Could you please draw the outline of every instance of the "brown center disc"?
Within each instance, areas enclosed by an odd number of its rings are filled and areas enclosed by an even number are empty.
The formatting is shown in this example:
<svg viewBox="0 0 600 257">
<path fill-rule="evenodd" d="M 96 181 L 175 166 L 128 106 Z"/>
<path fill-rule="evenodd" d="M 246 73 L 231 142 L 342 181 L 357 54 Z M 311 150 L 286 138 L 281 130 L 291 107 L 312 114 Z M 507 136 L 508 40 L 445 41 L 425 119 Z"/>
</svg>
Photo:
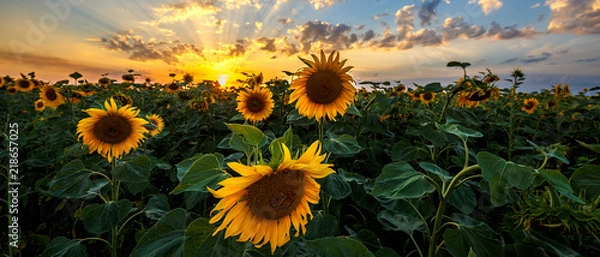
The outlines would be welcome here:
<svg viewBox="0 0 600 257">
<path fill-rule="evenodd" d="M 94 136 L 104 143 L 112 144 L 116 144 L 120 143 L 124 141 L 129 137 L 132 132 L 132 128 L 130 122 L 124 118 L 120 116 L 116 115 L 110 115 L 100 119 L 94 126 L 93 131 Z"/>
<path fill-rule="evenodd" d="M 278 171 L 273 174 L 264 177 L 247 188 L 248 193 L 247 198 L 247 204 L 253 214 L 258 217 L 270 220 L 276 220 L 284 217 L 292 213 L 299 204 L 304 194 L 305 186 L 304 175 L 302 171 L 291 170 L 287 171 Z"/>
<path fill-rule="evenodd" d="M 333 102 L 339 98 L 342 93 L 343 87 L 341 78 L 332 71 L 324 70 L 326 71 L 316 71 L 307 79 L 306 84 L 306 89 L 307 95 L 310 100 L 315 103 L 322 104 L 328 104 Z"/>
</svg>

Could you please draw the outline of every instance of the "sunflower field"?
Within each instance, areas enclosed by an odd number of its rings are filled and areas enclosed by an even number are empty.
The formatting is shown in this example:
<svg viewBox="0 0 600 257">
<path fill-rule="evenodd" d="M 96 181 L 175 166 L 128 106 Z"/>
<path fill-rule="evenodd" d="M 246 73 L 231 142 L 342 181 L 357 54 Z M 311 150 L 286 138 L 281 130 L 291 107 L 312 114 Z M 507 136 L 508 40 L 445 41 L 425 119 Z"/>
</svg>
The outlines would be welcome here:
<svg viewBox="0 0 600 257">
<path fill-rule="evenodd" d="M 447 62 L 448 70 L 458 75 L 455 84 L 404 85 L 400 81 L 354 82 L 349 67 L 337 52 L 320 53 L 299 61 L 297 72 L 285 72 L 290 80 L 263 78 L 262 74 L 249 74 L 235 87 L 222 87 L 215 81 L 194 82 L 190 75 L 166 84 L 137 82 L 132 70 L 119 82 L 105 76 L 96 83 L 86 82 L 78 72 L 69 75 L 74 79 L 47 84 L 30 73 L 19 78 L 2 77 L 0 113 L 4 124 L 0 154 L 3 169 L 2 220 L 7 221 L 0 249 L 4 256 L 307 256 L 600 256 L 600 86 L 572 94 L 568 85 L 557 84 L 539 92 L 520 92 L 519 87 L 527 78 L 520 69 L 501 79 L 490 70 L 471 74 L 469 62 Z M 509 88 L 498 88 L 500 80 L 510 83 Z"/>
</svg>

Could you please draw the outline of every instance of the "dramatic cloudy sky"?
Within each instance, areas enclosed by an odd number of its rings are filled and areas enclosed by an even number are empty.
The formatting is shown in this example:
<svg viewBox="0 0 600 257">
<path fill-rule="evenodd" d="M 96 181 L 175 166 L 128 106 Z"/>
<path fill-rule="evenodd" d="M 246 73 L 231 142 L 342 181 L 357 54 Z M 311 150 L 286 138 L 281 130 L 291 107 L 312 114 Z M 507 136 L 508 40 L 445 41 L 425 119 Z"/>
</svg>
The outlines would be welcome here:
<svg viewBox="0 0 600 257">
<path fill-rule="evenodd" d="M 444 67 L 449 60 L 470 61 L 469 74 L 474 75 L 488 68 L 505 79 L 514 68 L 522 69 L 527 77 L 525 89 L 547 88 L 557 83 L 571 83 L 573 88 L 596 86 L 600 80 L 600 0 L 406 0 L 194 0 L 150 0 L 128 1 L 106 0 L 2 0 L 0 11 L 0 72 L 13 76 L 34 71 L 42 79 L 53 81 L 68 78 L 68 74 L 78 71 L 94 82 L 104 73 L 117 79 L 130 68 L 158 82 L 167 82 L 172 71 L 180 76 L 189 71 L 197 79 L 226 79 L 232 84 L 241 72 L 263 72 L 267 78 L 287 78 L 281 70 L 294 71 L 303 66 L 297 56 L 306 58 L 323 48 L 326 52 L 337 49 L 353 68 L 351 73 L 357 81 L 400 80 L 407 84 L 439 81 L 446 84 L 462 75 L 460 70 Z"/>
</svg>

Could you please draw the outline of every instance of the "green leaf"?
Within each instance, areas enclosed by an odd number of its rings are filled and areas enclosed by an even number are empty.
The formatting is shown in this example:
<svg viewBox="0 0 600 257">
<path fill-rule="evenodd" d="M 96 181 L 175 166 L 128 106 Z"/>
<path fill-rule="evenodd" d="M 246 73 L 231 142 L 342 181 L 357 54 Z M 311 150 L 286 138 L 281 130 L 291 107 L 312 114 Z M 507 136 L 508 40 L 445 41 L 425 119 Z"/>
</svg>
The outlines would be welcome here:
<svg viewBox="0 0 600 257">
<path fill-rule="evenodd" d="M 586 204 L 575 195 L 568 180 L 560 171 L 556 170 L 548 170 L 544 169 L 539 172 L 540 176 L 545 180 L 555 189 L 560 193 L 570 199 L 582 204 Z"/>
<path fill-rule="evenodd" d="M 463 183 L 452 191 L 449 198 L 448 203 L 452 206 L 456 208 L 465 214 L 469 214 L 473 212 L 477 203 L 475 194 L 469 185 Z"/>
<path fill-rule="evenodd" d="M 217 188 L 217 183 L 229 177 L 230 175 L 221 169 L 221 161 L 222 159 L 213 154 L 205 154 L 191 163 L 188 161 L 184 161 L 182 168 L 189 167 L 184 173 L 180 183 L 171 193 L 175 194 L 187 191 L 192 191 L 207 192 L 206 187 Z"/>
<path fill-rule="evenodd" d="M 435 83 L 430 83 L 425 86 L 423 92 L 440 92 L 444 90 L 439 82 L 433 82 Z"/>
<path fill-rule="evenodd" d="M 385 210 L 378 213 L 377 218 L 382 225 L 383 225 L 385 229 L 395 231 L 402 231 L 408 234 L 412 235 L 415 231 L 419 231 L 424 232 L 425 228 L 424 224 L 420 218 L 418 217 L 397 211 Z"/>
<path fill-rule="evenodd" d="M 390 199 L 413 198 L 417 198 L 422 196 L 435 190 L 434 186 L 426 179 L 424 174 L 416 171 L 406 162 L 396 162 L 385 165 L 382 172 L 375 181 L 375 185 L 371 194 L 377 197 L 381 197 Z"/>
<path fill-rule="evenodd" d="M 478 137 L 483 137 L 483 133 L 470 129 L 458 124 L 438 124 L 436 123 L 437 128 L 444 132 L 458 136 L 458 137 L 464 141 L 467 141 L 469 137 L 480 138 Z"/>
<path fill-rule="evenodd" d="M 151 257 L 174 256 L 183 256 L 183 252 L 184 236 L 186 227 L 186 223 L 188 216 L 185 210 L 179 208 L 173 210 L 166 214 L 152 227 L 143 236 L 133 250 L 130 256 L 133 257 Z"/>
<path fill-rule="evenodd" d="M 527 189 L 532 183 L 534 178 L 535 172 L 533 168 L 513 163 L 514 162 L 507 161 L 488 152 L 481 152 L 477 154 L 477 159 L 483 174 L 484 179 L 490 183 L 491 201 L 496 207 L 504 204 L 507 202 L 506 196 L 506 190 L 515 187 L 522 190 Z"/>
<path fill-rule="evenodd" d="M 158 220 L 162 217 L 168 212 L 170 211 L 170 206 L 168 202 L 168 200 L 166 196 L 161 194 L 162 195 L 156 195 L 150 198 L 145 208 L 144 207 L 144 212 L 146 216 L 147 217 L 154 220 Z"/>
<path fill-rule="evenodd" d="M 65 165 L 62 169 L 58 171 L 54 179 L 49 184 L 49 194 L 50 194 L 56 197 L 69 198 L 78 198 L 86 196 L 88 191 L 92 188 L 94 184 L 90 178 L 93 171 L 85 168 L 83 163 L 79 158 Z"/>
<path fill-rule="evenodd" d="M 251 155 L 254 149 L 254 146 L 246 141 L 243 137 L 237 134 L 232 134 L 229 141 L 229 146 L 234 150 L 244 152 L 247 156 Z"/>
<path fill-rule="evenodd" d="M 401 257 L 398 253 L 391 248 L 387 247 L 385 247 L 375 252 L 375 257 Z"/>
<path fill-rule="evenodd" d="M 315 254 L 315 256 L 334 256 L 338 257 L 347 256 L 358 256 L 365 257 L 374 256 L 374 254 L 367 249 L 363 244 L 356 240 L 348 238 L 332 237 L 327 237 L 309 241 L 308 240 L 307 245 Z"/>
<path fill-rule="evenodd" d="M 348 107 L 347 112 L 349 114 L 350 114 L 360 117 L 362 117 L 362 115 L 360 111 L 354 104 L 352 104 Z"/>
<path fill-rule="evenodd" d="M 480 257 L 487 257 L 504 256 L 504 242 L 501 236 L 486 224 L 463 214 L 454 214 L 453 218 L 460 226 L 458 229 L 452 228 L 444 230 L 444 239 L 446 247 L 453 256 L 458 257 L 468 256 L 472 248 L 476 255 Z"/>
<path fill-rule="evenodd" d="M 84 257 L 88 256 L 85 247 L 80 244 L 81 240 L 72 240 L 65 237 L 57 237 L 52 240 L 46 247 L 42 254 L 42 257 Z"/>
<path fill-rule="evenodd" d="M 350 186 L 348 182 L 341 176 L 336 173 L 333 173 L 324 178 L 320 184 L 322 185 L 321 190 L 325 193 L 333 198 L 333 199 L 338 200 L 342 199 L 348 196 L 352 191 Z"/>
<path fill-rule="evenodd" d="M 261 147 L 267 143 L 267 139 L 263 132 L 259 129 L 253 126 L 248 125 L 225 123 L 226 126 L 233 132 L 243 137 L 246 142 L 254 146 Z"/>
<path fill-rule="evenodd" d="M 421 159 L 427 158 L 429 152 L 423 148 L 416 146 L 411 143 L 407 141 L 401 141 L 393 146 L 391 155 L 392 161 L 404 161 L 409 162 Z"/>
<path fill-rule="evenodd" d="M 449 67 L 461 67 L 461 62 L 457 61 L 451 61 L 449 62 L 448 62 L 446 66 Z"/>
<path fill-rule="evenodd" d="M 126 161 L 119 163 L 119 165 L 112 170 L 112 174 L 115 179 L 125 182 L 139 183 L 143 182 L 147 182 L 152 170 L 154 166 L 153 162 L 145 155 L 141 155 L 130 161 Z"/>
<path fill-rule="evenodd" d="M 306 233 L 304 237 L 307 239 L 315 239 L 335 235 L 338 229 L 339 222 L 336 217 L 330 214 L 326 214 L 324 215 L 322 211 L 318 211 L 314 216 L 312 220 L 310 221 L 306 227 Z"/>
<path fill-rule="evenodd" d="M 582 190 L 586 190 L 586 197 L 589 199 L 597 199 L 600 195 L 600 165 L 586 165 L 577 169 L 576 169 L 570 179 L 571 185 L 576 192 L 580 192 Z"/>
<path fill-rule="evenodd" d="M 193 252 L 199 257 L 226 257 L 230 256 L 233 257 L 244 256 L 242 257 L 251 256 L 248 252 L 251 251 L 256 252 L 255 247 L 251 243 L 247 242 L 238 242 L 236 237 L 232 237 L 224 238 L 225 231 L 221 231 L 214 236 L 208 237 L 203 243 L 200 248 Z M 265 247 L 269 248 L 268 243 Z"/>
<path fill-rule="evenodd" d="M 190 223 L 185 231 L 185 237 L 183 245 L 184 256 L 202 256 L 199 252 L 202 245 L 205 241 L 209 238 L 216 228 L 209 223 L 208 219 L 200 217 Z"/>
<path fill-rule="evenodd" d="M 292 127 L 290 126 L 284 133 L 282 137 L 277 138 L 270 143 L 269 147 L 269 151 L 271 154 L 270 166 L 273 168 L 278 166 L 283 160 L 283 155 L 284 153 L 282 144 L 290 149 L 293 144 L 293 136 Z"/>
<path fill-rule="evenodd" d="M 600 154 L 600 144 L 588 144 L 584 142 L 577 140 L 576 140 L 579 144 L 586 148 L 599 154 Z"/>
<path fill-rule="evenodd" d="M 326 151 L 337 155 L 346 157 L 355 155 L 361 151 L 361 147 L 356 139 L 352 136 L 345 134 L 338 136 L 328 132 L 327 137 L 323 140 L 323 144 Z"/>
<path fill-rule="evenodd" d="M 105 232 L 118 225 L 127 218 L 127 215 L 134 210 L 133 205 L 128 199 L 123 199 L 117 202 L 112 201 L 102 204 L 91 204 L 85 207 L 82 212 L 81 219 L 87 231 L 93 234 L 99 234 Z"/>
<path fill-rule="evenodd" d="M 441 168 L 435 164 L 427 162 L 419 162 L 419 166 L 428 172 L 436 175 L 441 179 L 447 181 L 451 180 L 453 177 L 445 170 Z"/>
</svg>

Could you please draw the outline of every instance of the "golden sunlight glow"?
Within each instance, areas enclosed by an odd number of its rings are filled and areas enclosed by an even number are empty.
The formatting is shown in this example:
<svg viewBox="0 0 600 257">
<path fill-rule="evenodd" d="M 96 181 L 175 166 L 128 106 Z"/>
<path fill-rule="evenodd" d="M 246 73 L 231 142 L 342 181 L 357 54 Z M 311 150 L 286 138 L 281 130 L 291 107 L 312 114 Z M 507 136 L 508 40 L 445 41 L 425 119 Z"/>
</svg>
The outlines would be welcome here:
<svg viewBox="0 0 600 257">
<path fill-rule="evenodd" d="M 225 87 L 226 85 L 226 83 L 229 77 L 230 76 L 226 74 L 223 74 L 219 75 L 219 76 L 217 80 L 222 87 Z"/>
</svg>

